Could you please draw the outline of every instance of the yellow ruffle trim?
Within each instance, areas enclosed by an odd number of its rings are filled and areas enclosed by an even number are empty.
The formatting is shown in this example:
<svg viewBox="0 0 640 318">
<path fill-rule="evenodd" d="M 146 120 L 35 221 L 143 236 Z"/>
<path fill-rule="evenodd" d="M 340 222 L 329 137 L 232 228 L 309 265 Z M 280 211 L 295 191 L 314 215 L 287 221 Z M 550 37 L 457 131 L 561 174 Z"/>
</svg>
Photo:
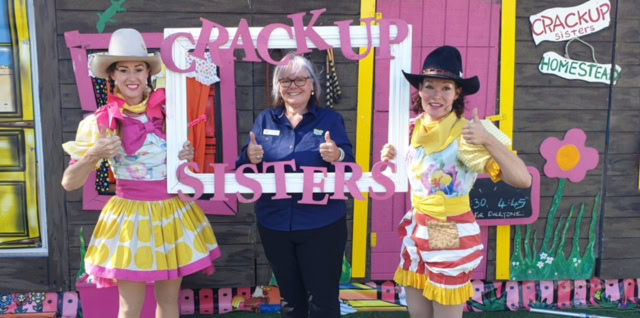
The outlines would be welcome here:
<svg viewBox="0 0 640 318">
<path fill-rule="evenodd" d="M 394 277 L 394 281 L 400 285 L 414 288 L 419 289 L 424 289 L 425 285 L 427 281 L 426 275 L 413 272 L 406 271 L 399 267 L 396 271 Z"/>
<path fill-rule="evenodd" d="M 496 183 L 500 181 L 501 179 L 501 169 L 497 162 L 492 158 L 487 162 L 485 169 L 487 173 L 493 182 Z"/>
<path fill-rule="evenodd" d="M 431 282 L 427 280 L 426 285 L 424 289 L 423 294 L 427 299 L 431 300 L 443 305 L 458 305 L 465 304 L 474 294 L 474 290 L 470 282 L 466 284 L 462 287 L 455 289 L 446 289 L 435 286 Z"/>
<path fill-rule="evenodd" d="M 455 289 L 446 289 L 435 286 L 427 279 L 426 275 L 403 270 L 402 268 L 398 268 L 395 273 L 394 277 L 394 281 L 400 285 L 423 290 L 423 296 L 428 299 L 443 305 L 458 305 L 465 304 L 474 294 L 474 290 L 472 285 L 470 282 L 459 288 Z"/>
</svg>

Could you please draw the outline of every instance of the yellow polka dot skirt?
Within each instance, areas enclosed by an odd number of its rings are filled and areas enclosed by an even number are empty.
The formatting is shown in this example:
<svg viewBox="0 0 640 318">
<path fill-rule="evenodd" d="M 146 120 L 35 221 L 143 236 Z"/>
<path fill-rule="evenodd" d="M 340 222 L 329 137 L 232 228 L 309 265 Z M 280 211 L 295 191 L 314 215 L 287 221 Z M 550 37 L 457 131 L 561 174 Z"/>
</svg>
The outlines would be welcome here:
<svg viewBox="0 0 640 318">
<path fill-rule="evenodd" d="M 85 267 L 88 274 L 100 280 L 124 280 L 150 282 L 160 280 L 172 280 L 202 270 L 213 273 L 212 261 L 220 256 L 220 251 L 213 231 L 203 212 L 196 204 L 185 202 L 176 197 L 162 201 L 139 201 L 120 198 L 114 196 L 105 206 L 100 215 L 85 257 Z"/>
</svg>

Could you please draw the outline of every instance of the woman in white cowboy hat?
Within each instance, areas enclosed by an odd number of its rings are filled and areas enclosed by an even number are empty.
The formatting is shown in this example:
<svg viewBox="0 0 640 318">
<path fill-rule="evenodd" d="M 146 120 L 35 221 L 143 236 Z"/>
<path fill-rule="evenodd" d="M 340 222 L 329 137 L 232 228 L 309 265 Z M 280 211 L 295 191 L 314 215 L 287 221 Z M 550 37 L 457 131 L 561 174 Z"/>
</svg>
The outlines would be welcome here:
<svg viewBox="0 0 640 318">
<path fill-rule="evenodd" d="M 134 29 L 119 29 L 112 34 L 107 54 L 95 56 L 90 67 L 96 76 L 109 79 L 111 88 L 107 105 L 82 120 L 79 125 L 75 141 L 64 143 L 63 148 L 71 157 L 71 163 L 64 173 L 61 185 L 68 191 L 80 188 L 103 158 L 108 159 L 116 179 L 116 195 L 107 202 L 100 215 L 85 256 L 85 270 L 101 287 L 117 284 L 120 296 L 119 317 L 139 317 L 144 300 L 147 282 L 155 282 L 155 293 L 157 302 L 156 317 L 178 317 L 178 294 L 182 277 L 201 270 L 213 273 L 212 261 L 221 255 L 210 224 L 199 207 L 194 203 L 183 202 L 178 196 L 167 194 L 166 177 L 166 138 L 165 133 L 164 90 L 153 91 L 150 78 L 161 71 L 161 58 L 157 55 L 148 55 L 142 35 Z M 192 160 L 194 153 L 193 147 L 187 141 L 178 156 L 182 160 Z"/>
<path fill-rule="evenodd" d="M 465 109 L 464 96 L 476 93 L 480 87 L 477 77 L 463 78 L 461 55 L 455 47 L 445 46 L 436 49 L 426 57 L 420 74 L 403 73 L 412 86 L 418 90 L 418 97 L 413 99 L 412 110 L 419 115 L 415 118 L 410 147 L 406 158 L 411 189 L 412 208 L 404 217 L 399 227 L 402 243 L 400 262 L 394 278 L 398 284 L 405 286 L 410 317 L 430 317 L 447 318 L 462 317 L 463 305 L 473 296 L 473 289 L 470 283 L 471 273 L 481 263 L 483 245 L 480 238 L 480 229 L 471 210 L 468 196 L 478 173 L 488 173 L 494 182 L 502 180 L 515 187 L 530 187 L 531 178 L 524 163 L 507 148 L 511 140 L 488 121 L 480 121 L 475 108 L 471 123 L 462 116 Z M 381 159 L 387 161 L 395 159 L 396 153 L 393 145 L 387 144 L 382 148 Z"/>
</svg>

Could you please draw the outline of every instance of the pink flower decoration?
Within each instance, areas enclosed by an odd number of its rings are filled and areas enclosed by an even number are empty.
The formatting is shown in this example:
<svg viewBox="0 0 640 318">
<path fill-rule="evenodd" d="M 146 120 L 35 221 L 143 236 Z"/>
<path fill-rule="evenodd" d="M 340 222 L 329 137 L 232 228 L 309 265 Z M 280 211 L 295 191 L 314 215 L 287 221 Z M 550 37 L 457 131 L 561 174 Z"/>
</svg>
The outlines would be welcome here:
<svg viewBox="0 0 640 318">
<path fill-rule="evenodd" d="M 558 138 L 551 137 L 544 140 L 540 147 L 540 152 L 546 161 L 544 168 L 545 175 L 549 177 L 567 178 L 574 183 L 582 181 L 585 177 L 587 171 L 595 169 L 599 161 L 599 155 L 597 149 L 585 146 L 586 139 L 586 135 L 582 129 L 575 128 L 567 131 L 563 141 L 556 139 Z"/>
</svg>

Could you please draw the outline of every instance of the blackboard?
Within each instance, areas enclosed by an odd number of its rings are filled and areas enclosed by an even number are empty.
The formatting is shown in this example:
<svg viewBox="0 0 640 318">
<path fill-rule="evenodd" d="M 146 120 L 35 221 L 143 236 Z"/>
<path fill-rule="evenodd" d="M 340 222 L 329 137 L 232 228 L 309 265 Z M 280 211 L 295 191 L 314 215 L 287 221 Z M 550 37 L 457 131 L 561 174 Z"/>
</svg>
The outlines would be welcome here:
<svg viewBox="0 0 640 318">
<path fill-rule="evenodd" d="M 476 181 L 470 193 L 470 206 L 475 215 L 477 220 L 480 225 L 500 225 L 529 224 L 534 222 L 538 218 L 539 212 L 539 173 L 535 167 L 527 167 L 532 176 L 532 186 L 526 189 L 516 188 L 511 186 L 502 181 L 495 183 L 489 178 L 485 176 L 479 177 Z"/>
</svg>

